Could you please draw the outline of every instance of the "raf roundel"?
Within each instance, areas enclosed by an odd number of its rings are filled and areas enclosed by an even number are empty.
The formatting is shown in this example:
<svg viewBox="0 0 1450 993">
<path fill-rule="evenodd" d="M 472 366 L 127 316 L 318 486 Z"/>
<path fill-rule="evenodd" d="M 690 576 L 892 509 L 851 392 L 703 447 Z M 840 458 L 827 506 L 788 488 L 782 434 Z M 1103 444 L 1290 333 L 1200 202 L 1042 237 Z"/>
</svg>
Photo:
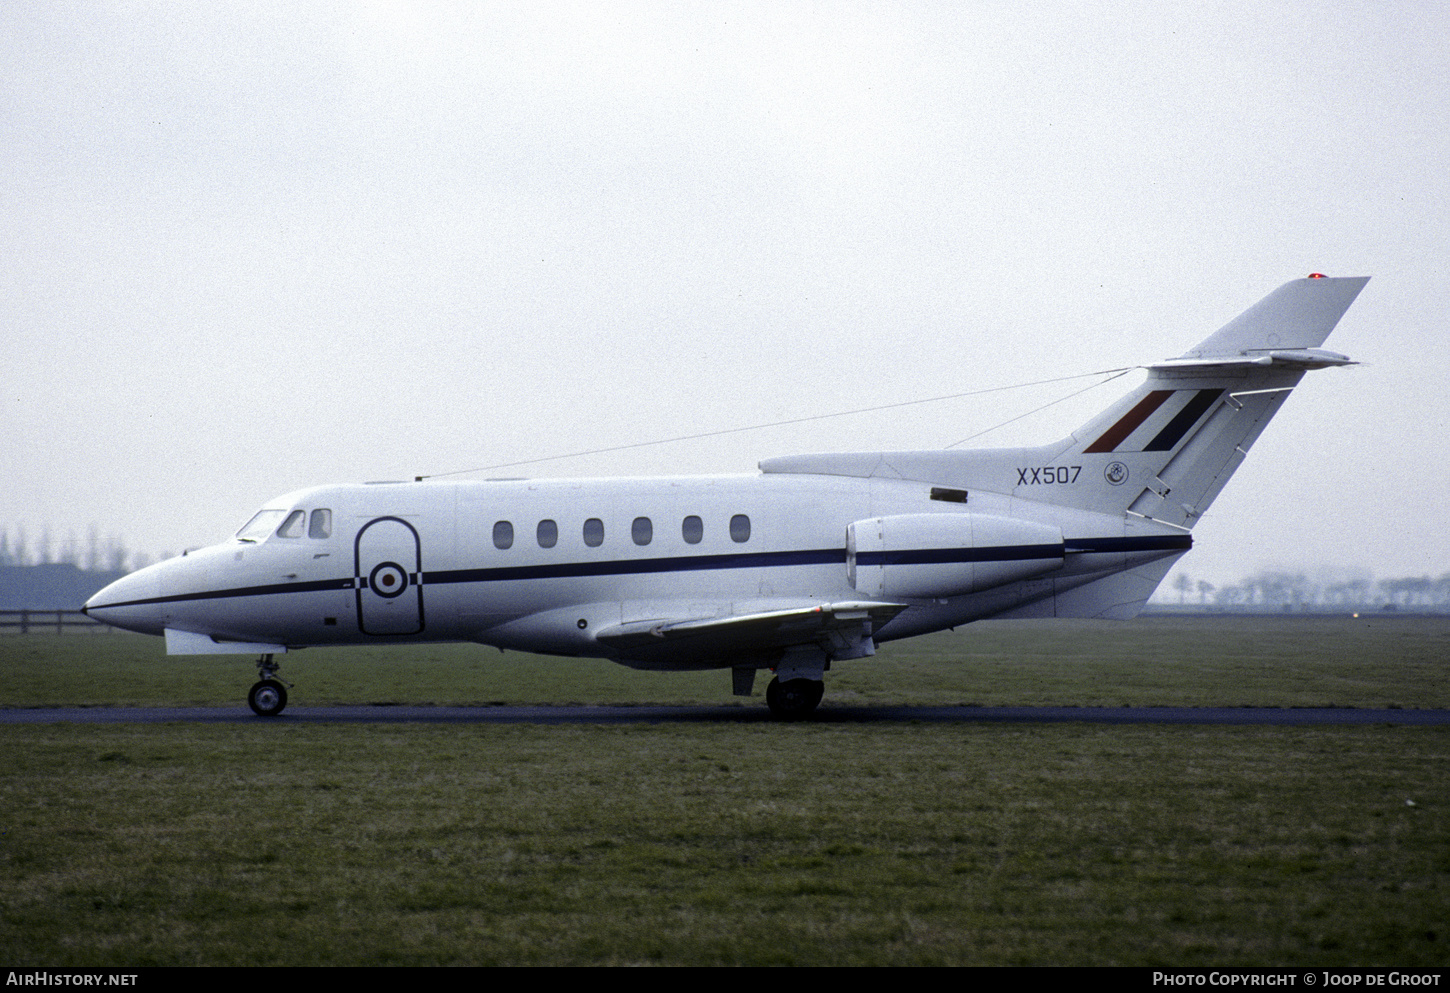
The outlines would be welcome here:
<svg viewBox="0 0 1450 993">
<path fill-rule="evenodd" d="M 406 571 L 395 562 L 384 562 L 377 565 L 372 571 L 369 577 L 369 586 L 377 595 L 387 598 L 394 598 L 402 594 L 408 585 L 408 577 Z"/>
</svg>

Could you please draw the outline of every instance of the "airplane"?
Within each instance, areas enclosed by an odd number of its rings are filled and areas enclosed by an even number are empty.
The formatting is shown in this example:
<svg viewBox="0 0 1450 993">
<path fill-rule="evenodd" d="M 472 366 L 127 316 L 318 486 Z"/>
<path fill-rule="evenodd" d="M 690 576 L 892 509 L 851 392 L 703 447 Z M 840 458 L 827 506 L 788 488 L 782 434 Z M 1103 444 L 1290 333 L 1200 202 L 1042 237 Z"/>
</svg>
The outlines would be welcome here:
<svg viewBox="0 0 1450 993">
<path fill-rule="evenodd" d="M 641 670 L 730 669 L 734 695 L 750 697 L 758 670 L 773 670 L 765 699 L 774 717 L 796 721 L 816 711 L 832 663 L 872 657 L 878 644 L 993 618 L 1133 618 L 1192 541 L 1191 531 L 1306 371 L 1355 363 L 1320 347 L 1369 279 L 1314 275 L 1284 285 L 1177 358 L 1151 365 L 1144 383 L 1057 443 L 1026 448 L 809 454 L 765 459 L 753 475 L 363 483 L 302 489 L 271 500 L 229 540 L 151 565 L 109 584 L 84 605 L 86 615 L 117 627 L 164 637 L 168 654 L 257 654 L 258 679 L 247 699 L 257 716 L 276 717 L 288 703 L 274 656 L 311 646 L 465 642 L 548 655 L 604 658 Z"/>
</svg>

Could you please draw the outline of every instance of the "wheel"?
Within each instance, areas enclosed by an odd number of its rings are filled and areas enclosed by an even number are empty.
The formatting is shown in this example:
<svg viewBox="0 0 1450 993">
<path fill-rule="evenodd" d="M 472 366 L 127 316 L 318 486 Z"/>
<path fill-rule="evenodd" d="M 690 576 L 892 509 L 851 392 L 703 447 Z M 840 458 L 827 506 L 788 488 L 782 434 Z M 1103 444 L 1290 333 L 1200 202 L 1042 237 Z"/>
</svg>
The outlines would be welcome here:
<svg viewBox="0 0 1450 993">
<path fill-rule="evenodd" d="M 255 684 L 251 689 L 248 696 L 248 702 L 251 708 L 258 716 L 271 717 L 279 715 L 287 704 L 287 693 L 282 684 L 271 680 L 263 680 Z"/>
<path fill-rule="evenodd" d="M 781 720 L 796 720 L 806 717 L 814 711 L 824 696 L 824 681 L 804 679 L 793 679 L 782 682 L 775 677 L 768 686 L 766 696 L 768 705 L 773 715 Z"/>
</svg>

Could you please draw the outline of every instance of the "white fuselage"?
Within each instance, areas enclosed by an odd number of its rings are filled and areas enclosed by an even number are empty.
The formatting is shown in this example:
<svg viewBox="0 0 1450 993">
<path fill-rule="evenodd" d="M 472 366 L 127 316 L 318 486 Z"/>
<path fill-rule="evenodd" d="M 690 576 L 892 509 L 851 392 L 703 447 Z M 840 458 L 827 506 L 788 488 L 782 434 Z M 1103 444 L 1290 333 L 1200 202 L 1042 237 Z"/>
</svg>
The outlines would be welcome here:
<svg viewBox="0 0 1450 993">
<path fill-rule="evenodd" d="M 891 601 L 906 608 L 873 634 L 877 641 L 910 636 L 1048 602 L 1075 588 L 1187 550 L 1186 534 L 1132 518 L 1053 506 L 1002 494 L 941 489 L 915 481 L 765 473 L 751 476 L 394 483 L 330 486 L 298 491 L 267 503 L 268 510 L 330 511 L 325 536 L 302 529 L 202 548 L 125 577 L 94 598 L 87 609 L 110 624 L 150 633 L 191 632 L 219 641 L 290 647 L 417 641 L 467 641 L 548 654 L 607 657 L 648 668 L 691 668 L 770 663 L 707 653 L 632 652 L 596 638 L 596 633 L 651 619 L 718 618 L 843 601 Z M 893 553 L 914 550 L 888 547 L 858 570 L 852 528 L 867 522 L 904 520 L 932 532 L 936 519 L 944 524 L 993 522 L 1027 538 L 1002 541 L 976 555 L 976 565 L 891 565 Z M 943 570 L 978 569 L 968 581 L 937 580 Z M 1023 566 L 1020 548 L 1049 548 Z"/>
</svg>

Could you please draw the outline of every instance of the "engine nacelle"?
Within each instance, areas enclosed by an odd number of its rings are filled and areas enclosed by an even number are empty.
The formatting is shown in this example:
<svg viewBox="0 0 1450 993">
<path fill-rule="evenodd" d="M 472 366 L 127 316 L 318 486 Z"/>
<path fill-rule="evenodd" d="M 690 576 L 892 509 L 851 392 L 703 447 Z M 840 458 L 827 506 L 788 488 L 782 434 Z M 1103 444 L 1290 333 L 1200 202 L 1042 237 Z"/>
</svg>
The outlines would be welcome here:
<svg viewBox="0 0 1450 993">
<path fill-rule="evenodd" d="M 882 598 L 942 598 L 972 593 L 1051 572 L 1063 566 L 1065 550 L 1060 527 L 978 513 L 894 515 L 857 521 L 847 527 L 847 570 L 849 583 L 862 594 Z"/>
</svg>

